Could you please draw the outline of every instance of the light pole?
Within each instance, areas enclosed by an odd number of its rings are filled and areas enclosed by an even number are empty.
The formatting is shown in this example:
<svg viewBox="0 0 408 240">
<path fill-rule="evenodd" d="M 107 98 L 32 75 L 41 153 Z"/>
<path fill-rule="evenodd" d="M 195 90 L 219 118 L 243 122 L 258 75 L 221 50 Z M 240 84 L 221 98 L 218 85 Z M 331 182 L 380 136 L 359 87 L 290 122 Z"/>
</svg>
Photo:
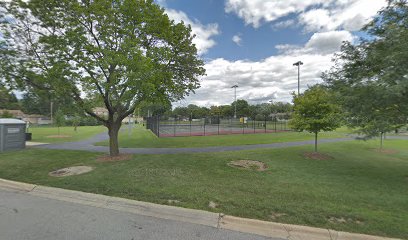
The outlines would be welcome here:
<svg viewBox="0 0 408 240">
<path fill-rule="evenodd" d="M 299 61 L 295 63 L 294 62 L 293 66 L 297 66 L 298 68 L 298 96 L 300 93 L 300 65 L 303 65 L 303 62 Z"/>
<path fill-rule="evenodd" d="M 239 85 L 234 85 L 230 88 L 234 88 L 234 108 L 235 106 L 234 115 L 235 120 L 236 118 L 237 109 L 236 104 L 236 89 L 238 86 Z"/>
</svg>

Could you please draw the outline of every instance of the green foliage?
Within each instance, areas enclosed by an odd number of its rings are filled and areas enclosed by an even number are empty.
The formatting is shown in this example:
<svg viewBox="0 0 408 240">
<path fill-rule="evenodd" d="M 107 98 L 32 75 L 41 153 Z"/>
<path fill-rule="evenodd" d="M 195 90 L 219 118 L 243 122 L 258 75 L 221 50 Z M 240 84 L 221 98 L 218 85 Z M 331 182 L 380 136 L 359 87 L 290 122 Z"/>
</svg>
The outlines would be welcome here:
<svg viewBox="0 0 408 240">
<path fill-rule="evenodd" d="M 48 116 L 50 116 L 51 106 L 51 101 L 53 106 L 53 113 L 55 114 L 55 109 L 61 109 L 65 114 L 70 115 L 78 114 L 83 112 L 74 102 L 72 98 L 68 95 L 64 94 L 60 95 L 52 94 L 52 92 L 30 88 L 29 87 L 23 95 L 22 99 L 20 100 L 23 112 L 27 114 L 38 114 Z"/>
<path fill-rule="evenodd" d="M 234 114 L 235 110 L 235 104 L 236 106 L 236 114 L 237 118 L 242 117 L 248 117 L 252 114 L 250 114 L 250 109 L 249 105 L 247 101 L 242 99 L 238 99 L 235 103 L 235 100 L 231 105 L 231 107 Z"/>
<path fill-rule="evenodd" d="M 294 103 L 292 119 L 290 121 L 290 125 L 294 130 L 301 131 L 307 131 L 315 134 L 315 152 L 317 149 L 317 134 L 322 131 L 332 131 L 341 126 L 341 111 L 340 106 L 332 102 L 333 97 L 331 93 L 321 86 L 317 85 L 307 90 L 302 95 L 294 95 Z"/>
<path fill-rule="evenodd" d="M 209 109 L 205 107 L 200 107 L 196 105 L 192 104 L 190 104 L 186 107 L 177 107 L 173 110 L 172 114 L 173 116 L 189 118 L 197 119 L 202 118 L 209 116 L 211 112 L 210 109 Z"/>
<path fill-rule="evenodd" d="M 191 27 L 170 20 L 162 8 L 151 0 L 109 0 L 87 1 L 55 0 L 32 0 L 28 2 L 18 0 L 9 2 L 2 2 L 0 8 L 0 18 L 12 17 L 14 21 L 1 21 L 0 27 L 4 34 L 5 58 L 1 57 L 0 73 L 3 77 L 24 89 L 29 86 L 50 91 L 54 94 L 68 96 L 89 115 L 97 119 L 109 129 L 112 141 L 111 155 L 118 155 L 117 135 L 122 119 L 133 113 L 140 102 L 145 101 L 171 102 L 182 98 L 199 87 L 198 77 L 205 74 L 204 63 L 198 58 L 196 46 L 192 42 L 194 37 L 191 33 Z M 106 118 L 96 115 L 92 110 L 96 103 L 103 103 L 110 113 Z"/>
<path fill-rule="evenodd" d="M 2 118 L 13 118 L 14 117 L 13 114 L 6 110 L 4 111 L 0 114 L 1 119 Z"/>
<path fill-rule="evenodd" d="M 150 102 L 145 102 L 147 101 L 140 103 L 137 107 L 135 114 L 140 114 L 140 116 L 146 116 L 150 115 L 151 116 L 155 116 L 159 115 L 161 116 L 166 115 L 170 115 L 170 113 L 167 113 L 171 111 L 171 104 L 167 102 L 168 103 Z"/>
<path fill-rule="evenodd" d="M 19 106 L 18 100 L 14 94 L 8 89 L 0 83 L 0 109 L 6 109 L 13 110 L 20 109 L 20 104 Z"/>
<path fill-rule="evenodd" d="M 355 46 L 346 42 L 342 47 L 342 51 L 335 58 L 335 65 L 330 71 L 323 74 L 323 78 L 331 89 L 337 92 L 338 99 L 345 111 L 348 125 L 356 128 L 368 138 L 388 132 L 406 124 L 408 115 L 408 40 L 408 5 L 406 0 L 392 0 L 387 7 L 382 10 L 376 18 L 363 29 L 370 36 Z"/>
<path fill-rule="evenodd" d="M 132 160 L 119 162 L 99 162 L 94 160 L 102 153 L 75 151 L 53 150 L 33 148 L 22 151 L 14 151 L 0 154 L 0 178 L 36 184 L 138 200 L 163 204 L 169 204 L 169 199 L 179 200 L 178 207 L 212 210 L 207 206 L 210 200 L 219 204 L 217 211 L 230 215 L 271 221 L 271 214 L 282 213 L 276 221 L 284 223 L 305 225 L 341 231 L 408 239 L 408 230 L 407 178 L 408 169 L 406 140 L 390 140 L 391 148 L 400 152 L 393 154 L 380 154 L 372 149 L 375 143 L 371 141 L 366 142 L 356 141 L 337 143 L 329 143 L 322 145 L 322 151 L 331 155 L 333 159 L 326 161 L 311 160 L 302 156 L 309 146 L 274 149 L 266 149 L 212 153 L 146 154 L 134 155 Z M 53 170 L 75 165 L 85 165 L 95 167 L 91 173 L 68 177 L 62 179 L 49 177 L 48 173 Z M 262 172 L 233 168 L 227 165 L 231 161 L 240 159 L 258 160 L 265 163 L 270 169 Z"/>
<path fill-rule="evenodd" d="M 65 116 L 62 110 L 58 109 L 60 110 L 57 110 L 54 116 L 54 120 L 53 118 L 54 124 L 58 127 L 60 127 L 65 125 Z"/>
</svg>

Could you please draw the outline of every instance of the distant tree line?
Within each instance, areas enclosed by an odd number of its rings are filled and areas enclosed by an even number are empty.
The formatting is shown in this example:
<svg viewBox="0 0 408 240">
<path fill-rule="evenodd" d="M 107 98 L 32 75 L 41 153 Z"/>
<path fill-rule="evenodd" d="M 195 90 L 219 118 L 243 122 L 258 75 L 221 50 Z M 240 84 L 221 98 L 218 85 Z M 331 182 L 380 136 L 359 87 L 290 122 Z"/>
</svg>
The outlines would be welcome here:
<svg viewBox="0 0 408 240">
<path fill-rule="evenodd" d="M 140 108 L 137 108 L 135 114 L 139 114 L 144 117 L 151 116 L 155 116 L 159 115 L 163 118 L 171 118 L 175 117 L 180 118 L 196 119 L 214 116 L 212 117 L 230 118 L 234 116 L 235 106 L 236 103 L 237 117 L 247 117 L 262 120 L 267 117 L 278 115 L 282 117 L 286 116 L 287 119 L 293 110 L 292 104 L 282 102 L 264 103 L 251 105 L 245 100 L 240 99 L 230 105 L 224 105 L 205 107 L 198 106 L 194 104 L 190 104 L 185 107 L 175 107 L 173 110 L 170 104 L 148 103 L 141 104 Z"/>
</svg>

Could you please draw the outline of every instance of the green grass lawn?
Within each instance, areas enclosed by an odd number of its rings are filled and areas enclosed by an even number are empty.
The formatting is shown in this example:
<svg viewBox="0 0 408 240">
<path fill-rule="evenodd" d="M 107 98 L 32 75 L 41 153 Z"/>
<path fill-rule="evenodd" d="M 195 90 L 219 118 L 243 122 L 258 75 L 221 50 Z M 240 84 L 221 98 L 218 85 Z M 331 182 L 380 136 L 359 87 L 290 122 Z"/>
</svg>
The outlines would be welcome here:
<svg viewBox="0 0 408 240">
<path fill-rule="evenodd" d="M 70 126 L 71 127 L 60 127 L 59 132 L 57 127 L 50 127 L 47 126 L 43 127 L 31 127 L 28 131 L 32 133 L 32 141 L 36 142 L 53 143 L 69 142 L 73 141 L 77 141 L 92 137 L 94 135 L 106 131 L 106 127 L 102 126 L 81 126 L 77 127 L 77 131 L 74 131 L 74 127 Z M 56 135 L 63 135 L 59 136 Z"/>
<path fill-rule="evenodd" d="M 227 146 L 274 143 L 279 142 L 301 141 L 314 139 L 314 135 L 306 132 L 298 133 L 300 132 L 286 132 L 251 134 L 216 135 L 214 136 L 199 136 L 177 137 L 165 137 L 159 138 L 156 136 L 149 130 L 140 125 L 137 124 L 130 135 L 126 125 L 122 127 L 123 131 L 119 135 L 119 143 L 120 147 L 129 148 L 162 148 L 193 147 Z M 331 132 L 323 132 L 319 134 L 319 138 L 332 138 L 345 137 L 347 132 L 349 132 L 347 128 L 341 128 L 337 131 Z M 104 146 L 109 146 L 108 141 L 96 143 L 95 145 Z"/>
<path fill-rule="evenodd" d="M 96 193 L 164 204 L 168 204 L 168 200 L 178 200 L 177 206 L 221 212 L 236 216 L 340 230 L 408 239 L 408 157 L 407 140 L 386 140 L 385 147 L 399 151 L 391 154 L 379 153 L 372 150 L 378 146 L 378 141 L 361 142 L 357 141 L 325 144 L 320 144 L 321 151 L 332 156 L 331 160 L 314 160 L 303 158 L 303 152 L 312 150 L 313 146 L 307 146 L 276 149 L 264 149 L 234 152 L 166 155 L 135 155 L 132 160 L 119 162 L 95 162 L 98 153 L 33 149 L 0 154 L 0 177 L 13 180 Z M 49 177 L 47 172 L 58 169 L 76 165 L 88 165 L 96 167 L 94 171 L 82 175 L 60 178 Z M 263 172 L 233 168 L 227 165 L 230 160 L 245 159 L 263 161 L 268 165 L 269 169 Z M 208 208 L 209 200 L 220 205 L 217 209 Z"/>
</svg>

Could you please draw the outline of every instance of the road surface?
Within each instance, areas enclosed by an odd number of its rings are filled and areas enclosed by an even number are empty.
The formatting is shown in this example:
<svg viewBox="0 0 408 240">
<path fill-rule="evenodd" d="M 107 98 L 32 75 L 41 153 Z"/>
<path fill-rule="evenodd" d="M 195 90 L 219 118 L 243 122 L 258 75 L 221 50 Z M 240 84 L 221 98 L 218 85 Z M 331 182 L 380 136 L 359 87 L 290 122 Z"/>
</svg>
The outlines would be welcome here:
<svg viewBox="0 0 408 240">
<path fill-rule="evenodd" d="M 18 191 L 6 190 L 0 188 L 0 240 L 7 240 L 98 240 L 151 240 L 155 239 L 160 240 L 191 240 L 195 239 L 206 240 L 222 239 L 241 240 L 254 239 L 252 240 L 271 239 L 265 237 L 237 232 L 206 226 L 169 220 L 161 219 L 101 208 L 94 207 L 28 195 Z M 273 240 L 282 240 L 275 237 Z"/>
</svg>

